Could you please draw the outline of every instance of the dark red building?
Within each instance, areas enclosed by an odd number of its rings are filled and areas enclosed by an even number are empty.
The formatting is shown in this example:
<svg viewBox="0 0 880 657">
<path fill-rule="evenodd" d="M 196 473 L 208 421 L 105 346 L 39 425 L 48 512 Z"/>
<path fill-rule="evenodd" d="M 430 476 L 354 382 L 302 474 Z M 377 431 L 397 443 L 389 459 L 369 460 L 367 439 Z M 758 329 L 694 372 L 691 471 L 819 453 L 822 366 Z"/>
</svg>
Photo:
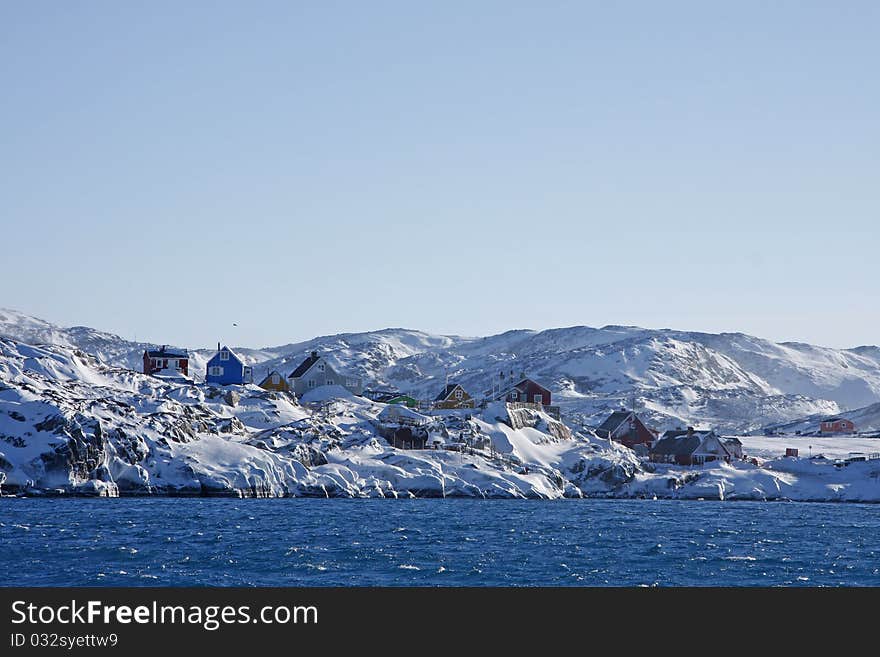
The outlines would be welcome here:
<svg viewBox="0 0 880 657">
<path fill-rule="evenodd" d="M 855 432 L 855 426 L 853 422 L 845 418 L 839 417 L 832 417 L 822 421 L 820 425 L 820 429 L 822 433 L 835 434 L 851 434 Z"/>
<path fill-rule="evenodd" d="M 596 430 L 596 434 L 601 438 L 613 440 L 631 448 L 640 444 L 651 445 L 657 437 L 642 421 L 633 411 L 614 411 Z"/>
<path fill-rule="evenodd" d="M 170 374 L 176 372 L 188 377 L 188 353 L 184 350 L 179 350 L 169 349 L 165 344 L 156 350 L 145 350 L 143 357 L 143 373 L 150 375 L 166 372 Z"/>
<path fill-rule="evenodd" d="M 528 378 L 524 378 L 508 390 L 505 397 L 505 401 L 512 402 L 525 402 L 538 404 L 546 406 L 551 405 L 551 392 L 546 388 L 534 381 Z"/>
</svg>

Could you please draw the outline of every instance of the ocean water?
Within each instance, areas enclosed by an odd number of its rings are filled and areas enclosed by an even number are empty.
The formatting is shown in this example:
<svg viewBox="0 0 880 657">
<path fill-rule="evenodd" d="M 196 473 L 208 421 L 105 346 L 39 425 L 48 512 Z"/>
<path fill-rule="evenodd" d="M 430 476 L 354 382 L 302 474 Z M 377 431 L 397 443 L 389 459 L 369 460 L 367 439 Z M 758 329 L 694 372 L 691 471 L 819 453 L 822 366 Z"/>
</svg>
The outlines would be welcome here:
<svg viewBox="0 0 880 657">
<path fill-rule="evenodd" d="M 709 585 L 713 586 L 784 585 L 880 585 L 880 505 L 622 500 L 570 500 L 552 501 L 251 499 L 59 499 L 0 499 L 0 586 L 269 586 L 406 585 L 472 586 Z"/>
</svg>

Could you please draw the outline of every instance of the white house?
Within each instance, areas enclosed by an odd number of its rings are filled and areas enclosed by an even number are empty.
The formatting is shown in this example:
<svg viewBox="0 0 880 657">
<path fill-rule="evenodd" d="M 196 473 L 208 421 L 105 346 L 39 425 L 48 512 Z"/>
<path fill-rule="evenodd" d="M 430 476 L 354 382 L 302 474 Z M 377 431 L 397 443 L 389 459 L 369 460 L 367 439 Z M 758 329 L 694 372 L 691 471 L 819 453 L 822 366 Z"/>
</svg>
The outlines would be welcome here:
<svg viewBox="0 0 880 657">
<path fill-rule="evenodd" d="M 288 380 L 294 393 L 299 397 L 316 388 L 328 385 L 337 385 L 345 388 L 355 395 L 360 395 L 362 391 L 361 379 L 338 373 L 324 357 L 319 355 L 317 351 L 312 351 L 310 355 L 288 376 Z"/>
<path fill-rule="evenodd" d="M 699 431 L 689 427 L 687 430 L 672 430 L 664 432 L 658 441 L 650 449 L 649 456 L 651 461 L 663 463 L 676 463 L 680 465 L 698 465 L 715 461 L 730 461 L 731 453 L 713 430 Z"/>
</svg>

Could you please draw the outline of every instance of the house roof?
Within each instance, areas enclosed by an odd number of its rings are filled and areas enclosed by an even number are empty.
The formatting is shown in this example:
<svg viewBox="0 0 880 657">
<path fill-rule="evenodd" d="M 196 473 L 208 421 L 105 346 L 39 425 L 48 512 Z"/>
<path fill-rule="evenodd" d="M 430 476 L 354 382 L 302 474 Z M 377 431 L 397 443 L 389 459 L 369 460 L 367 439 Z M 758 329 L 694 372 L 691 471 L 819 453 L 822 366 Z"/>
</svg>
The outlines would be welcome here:
<svg viewBox="0 0 880 657">
<path fill-rule="evenodd" d="M 188 354 L 186 350 L 170 349 L 166 346 L 163 346 L 155 350 L 146 350 L 147 357 L 152 358 L 188 358 Z"/>
<path fill-rule="evenodd" d="M 417 424 L 426 424 L 431 422 L 432 418 L 421 414 L 404 406 L 392 405 L 382 410 L 377 416 L 380 421 L 389 421 L 393 422 L 401 418 L 405 418 Z"/>
<path fill-rule="evenodd" d="M 687 433 L 690 431 L 686 429 L 675 429 L 673 430 L 666 430 L 661 434 L 661 438 L 674 438 L 689 434 Z M 699 431 L 694 433 L 700 433 Z"/>
<path fill-rule="evenodd" d="M 447 384 L 441 393 L 436 397 L 434 401 L 443 401 L 448 399 L 452 394 L 455 389 L 461 387 L 459 384 L 453 383 L 451 384 Z"/>
<path fill-rule="evenodd" d="M 615 411 L 597 428 L 597 432 L 606 432 L 610 434 L 615 430 L 625 421 L 630 417 L 632 411 Z"/>
<path fill-rule="evenodd" d="M 822 422 L 834 422 L 846 420 L 847 419 L 842 417 L 836 416 L 833 417 L 822 419 Z"/>
<path fill-rule="evenodd" d="M 391 390 L 387 390 L 365 389 L 362 396 L 373 401 L 384 402 L 398 396 L 403 393 Z"/>
<path fill-rule="evenodd" d="M 734 437 L 731 437 L 724 440 L 725 445 L 726 444 L 733 444 L 742 445 L 742 443 L 738 438 Z"/>
<path fill-rule="evenodd" d="M 527 377 L 524 377 L 517 383 L 512 387 L 519 389 L 525 385 L 529 383 L 549 393 L 550 390 L 533 380 Z"/>
<path fill-rule="evenodd" d="M 662 438 L 683 436 L 690 433 L 704 437 L 715 434 L 714 429 L 694 429 L 683 429 L 667 430 L 661 433 Z"/>
<path fill-rule="evenodd" d="M 414 401 L 418 401 L 413 397 L 402 392 L 392 391 L 385 391 L 369 390 L 364 392 L 363 396 L 373 401 L 380 403 L 388 403 L 400 399 L 405 399 Z"/>
<path fill-rule="evenodd" d="M 651 454 L 664 455 L 675 455 L 686 456 L 694 453 L 702 444 L 703 438 L 698 432 L 690 435 L 685 434 L 666 437 L 659 440 L 651 450 Z"/>
<path fill-rule="evenodd" d="M 312 352 L 289 376 L 288 378 L 298 378 L 303 376 L 321 358 L 316 352 Z"/>
</svg>

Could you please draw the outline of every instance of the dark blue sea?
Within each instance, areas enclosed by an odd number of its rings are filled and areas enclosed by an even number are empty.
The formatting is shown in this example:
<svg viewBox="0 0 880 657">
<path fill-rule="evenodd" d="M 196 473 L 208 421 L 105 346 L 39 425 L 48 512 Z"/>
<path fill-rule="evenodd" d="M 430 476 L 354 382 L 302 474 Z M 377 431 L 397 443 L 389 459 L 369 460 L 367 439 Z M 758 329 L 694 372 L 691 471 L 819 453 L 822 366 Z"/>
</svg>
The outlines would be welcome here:
<svg viewBox="0 0 880 657">
<path fill-rule="evenodd" d="M 7 586 L 243 586 L 430 585 L 451 586 L 732 585 L 880 585 L 880 505 L 839 504 L 597 500 L 538 501 L 255 499 L 0 499 L 0 584 Z"/>
</svg>

